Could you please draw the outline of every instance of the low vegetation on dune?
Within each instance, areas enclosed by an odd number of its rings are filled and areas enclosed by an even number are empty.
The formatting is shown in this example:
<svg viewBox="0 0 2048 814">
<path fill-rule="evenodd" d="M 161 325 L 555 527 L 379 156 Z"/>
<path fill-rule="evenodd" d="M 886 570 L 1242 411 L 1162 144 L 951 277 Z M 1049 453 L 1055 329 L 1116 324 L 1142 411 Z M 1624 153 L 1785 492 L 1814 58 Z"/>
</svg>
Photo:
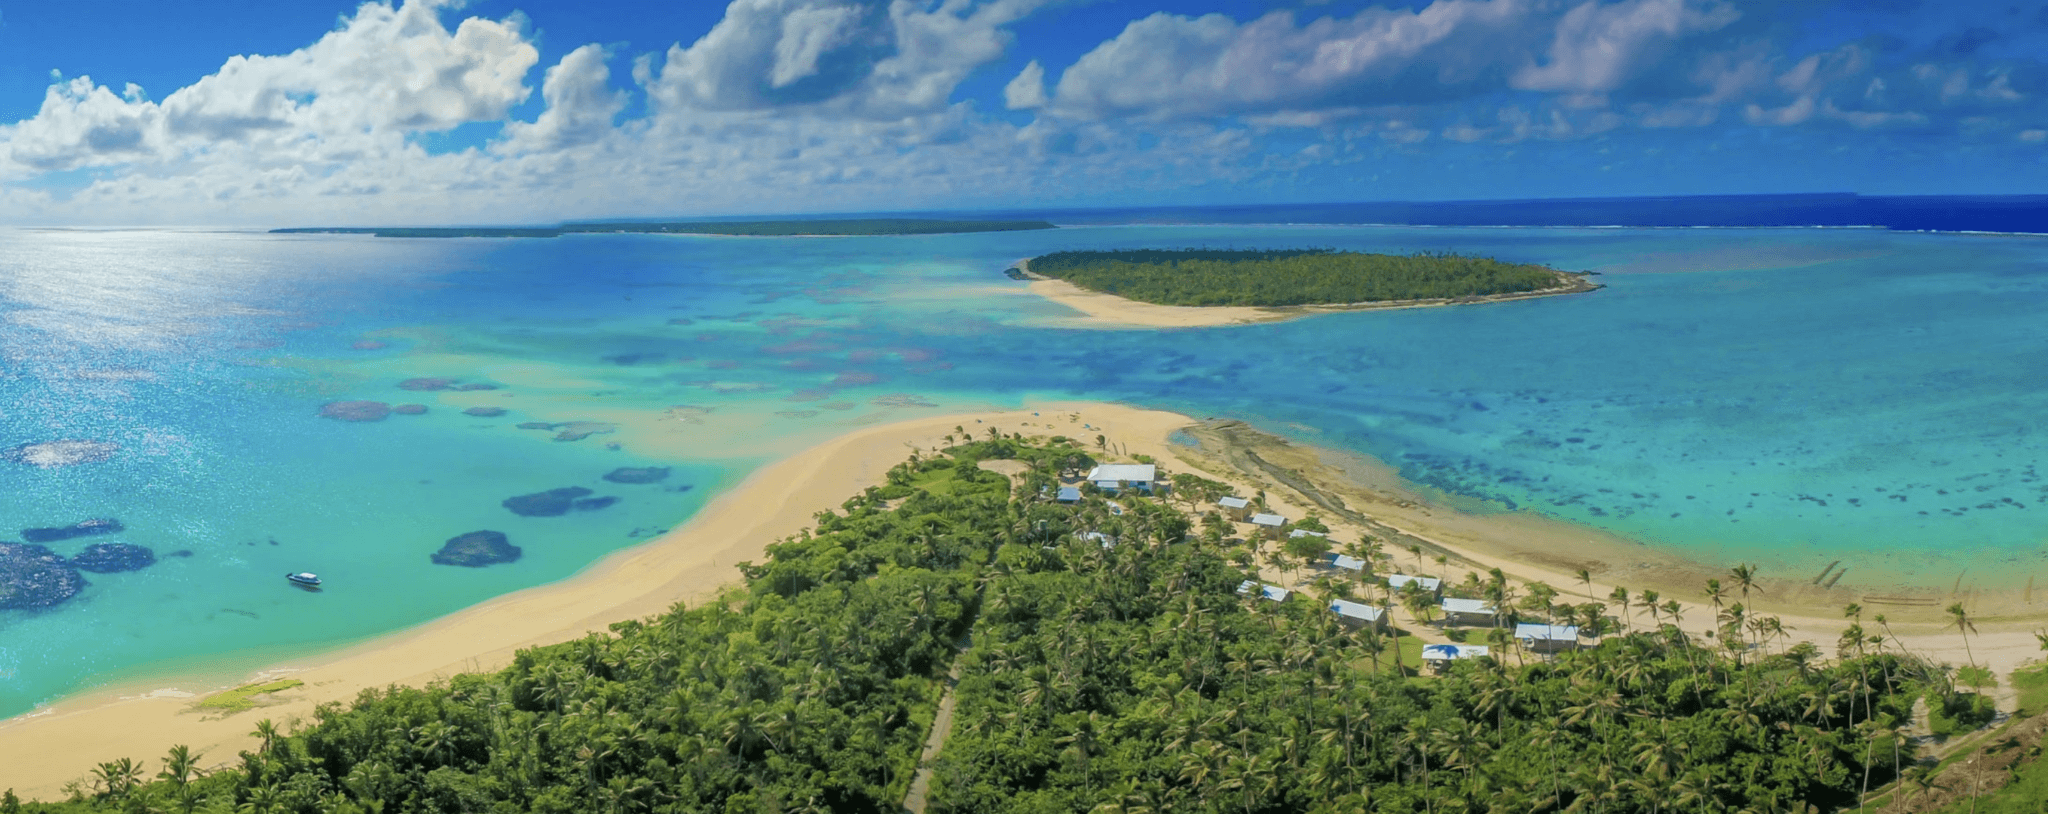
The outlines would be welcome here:
<svg viewBox="0 0 2048 814">
<path fill-rule="evenodd" d="M 63 802 L 0 801 L 5 812 L 896 812 L 911 800 L 936 812 L 1582 812 L 1841 811 L 1916 764 L 1901 731 L 1919 698 L 1973 715 L 1977 707 L 1941 670 L 1855 631 L 1831 660 L 1809 644 L 1772 648 L 1777 627 L 1731 603 L 1718 641 L 1697 641 L 1661 614 L 1651 629 L 1615 632 L 1587 648 L 1550 657 L 1522 653 L 1496 634 L 1497 656 L 1457 662 L 1443 675 L 1424 678 L 1391 631 L 1341 626 L 1324 601 L 1247 599 L 1236 590 L 1271 544 L 1241 542 L 1206 506 L 1221 485 L 1180 474 L 1170 497 L 1105 496 L 1089 485 L 1078 503 L 1057 502 L 1056 488 L 1095 464 L 1085 444 L 999 435 L 897 465 L 884 483 L 816 516 L 815 528 L 771 546 L 762 562 L 741 565 L 744 582 L 711 601 L 613 625 L 610 632 L 520 652 L 509 667 L 425 687 L 366 690 L 351 703 L 329 705 L 291 732 L 257 721 L 258 746 L 237 756 L 197 755 L 180 746 L 159 762 L 113 754 Z M 1308 593 L 1391 601 L 1368 572 L 1322 579 Z M 1533 584 L 1517 604 L 1505 582 L 1472 579 L 1505 607 L 1555 595 Z M 942 705 L 952 710 L 949 736 L 928 764 L 920 759 Z M 1311 562 L 1319 545 L 1272 554 Z"/>
<path fill-rule="evenodd" d="M 1584 279 L 1545 267 L 1449 253 L 1421 253 L 1404 256 L 1324 249 L 1248 250 L 1173 249 L 1169 250 L 1071 251 L 1044 255 L 1027 261 L 1030 273 L 1069 282 L 1080 287 L 1147 303 L 1181 306 L 1288 306 L 1373 303 L 1507 295 L 1585 285 Z"/>
</svg>

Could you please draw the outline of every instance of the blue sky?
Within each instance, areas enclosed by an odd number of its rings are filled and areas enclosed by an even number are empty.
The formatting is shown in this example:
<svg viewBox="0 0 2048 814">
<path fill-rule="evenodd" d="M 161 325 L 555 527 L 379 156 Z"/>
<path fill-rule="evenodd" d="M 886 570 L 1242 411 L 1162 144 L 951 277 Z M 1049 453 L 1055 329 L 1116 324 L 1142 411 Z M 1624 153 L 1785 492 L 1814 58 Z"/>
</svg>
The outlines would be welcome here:
<svg viewBox="0 0 2048 814">
<path fill-rule="evenodd" d="M 580 218 L 917 209 L 1854 191 L 1875 194 L 2019 194 L 2048 190 L 2048 2 L 1621 0 L 1439 0 L 1402 3 L 1254 0 L 733 0 L 729 3 L 394 0 L 366 4 L 237 0 L 79 0 L 64 4 L 0 4 L 0 222 L 97 224 L 504 223 Z"/>
</svg>

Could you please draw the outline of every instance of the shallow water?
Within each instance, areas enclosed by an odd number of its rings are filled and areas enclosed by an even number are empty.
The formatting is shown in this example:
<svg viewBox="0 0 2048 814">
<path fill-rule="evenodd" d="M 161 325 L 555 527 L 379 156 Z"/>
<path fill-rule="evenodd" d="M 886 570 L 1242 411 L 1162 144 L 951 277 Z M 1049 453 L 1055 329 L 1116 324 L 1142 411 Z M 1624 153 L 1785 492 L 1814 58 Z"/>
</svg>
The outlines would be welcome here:
<svg viewBox="0 0 2048 814">
<path fill-rule="evenodd" d="M 1420 485 L 1604 528 L 1713 563 L 1746 560 L 1801 577 L 1847 559 L 1846 585 L 2021 585 L 2041 565 L 2048 490 L 2037 473 L 2047 360 L 2048 242 L 2033 238 L 1903 234 L 1864 230 L 1625 230 L 1138 226 L 916 238 L 758 239 L 582 235 L 552 240 L 386 240 L 349 236 L 29 232 L 0 235 L 0 446 L 70 438 L 118 444 L 110 461 L 47 469 L 0 463 L 0 530 L 119 517 L 127 532 L 50 544 L 62 555 L 114 539 L 152 547 L 162 560 L 141 572 L 94 575 L 81 595 L 49 611 L 0 611 L 0 716 L 103 681 L 225 659 L 250 666 L 402 628 L 516 588 L 554 581 L 684 518 L 763 461 L 859 424 L 954 407 L 1085 397 L 1246 419 L 1308 442 L 1378 456 Z M 1015 259 L 1065 247 L 1297 245 L 1396 251 L 1451 249 L 1602 272 L 1595 295 L 1479 306 L 1330 315 L 1288 323 L 1205 330 L 1097 331 L 1051 327 L 1070 312 L 1027 295 L 997 272 Z M 483 528 L 503 532 L 525 552 L 519 562 L 476 569 L 432 565 L 427 558 L 446 538 Z M 500 500 L 570 485 L 619 502 L 558 517 L 516 517 Z M 427 414 L 351 424 L 317 417 L 321 403 L 346 399 L 426 404 Z M 566 442 L 519 422 L 610 421 L 617 430 Z M 404 392 L 397 382 L 426 375 L 501 386 L 485 392 Z M 599 479 L 615 466 L 672 466 L 664 483 L 622 486 Z M 318 595 L 291 589 L 281 575 L 316 570 L 330 581 Z M 469 406 L 504 407 L 501 418 L 463 416 Z"/>
</svg>

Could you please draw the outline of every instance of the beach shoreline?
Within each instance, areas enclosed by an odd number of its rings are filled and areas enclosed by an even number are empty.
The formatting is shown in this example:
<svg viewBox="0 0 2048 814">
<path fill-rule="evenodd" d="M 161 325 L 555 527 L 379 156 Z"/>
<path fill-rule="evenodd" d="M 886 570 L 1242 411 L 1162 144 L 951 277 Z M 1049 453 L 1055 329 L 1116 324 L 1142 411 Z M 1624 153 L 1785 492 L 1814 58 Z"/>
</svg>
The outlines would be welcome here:
<svg viewBox="0 0 2048 814">
<path fill-rule="evenodd" d="M 1079 311 L 1082 316 L 1061 321 L 1061 326 L 1116 330 L 1216 327 L 1290 321 L 1324 314 L 1359 311 L 1396 310 L 1504 302 L 1585 293 L 1602 288 L 1587 275 L 1557 272 L 1566 284 L 1527 292 L 1469 297 L 1299 306 L 1178 306 L 1147 303 L 1083 288 L 1072 283 L 1030 272 L 1028 258 L 1015 263 L 1028 282 L 1026 288 L 1029 293 Z"/>
<path fill-rule="evenodd" d="M 1392 468 L 1367 458 L 1292 442 L 1240 423 L 1102 402 L 1053 402 L 1013 409 L 954 413 L 862 426 L 758 468 L 679 527 L 647 543 L 609 555 L 569 579 L 508 594 L 424 624 L 290 662 L 221 670 L 127 680 L 66 698 L 0 724 L 0 785 L 28 799 L 52 800 L 101 761 L 130 757 L 151 764 L 173 744 L 190 745 L 208 767 L 224 765 L 257 743 L 249 733 L 261 718 L 283 725 L 309 720 L 318 704 L 349 701 L 366 688 L 424 684 L 464 672 L 496 670 L 520 648 L 565 641 L 712 596 L 738 581 L 737 563 L 760 560 L 767 545 L 808 528 L 818 511 L 837 507 L 917 450 L 934 451 L 960 428 L 979 438 L 992 429 L 1031 436 L 1106 437 L 1106 460 L 1150 456 L 1172 472 L 1192 472 L 1227 482 L 1244 494 L 1263 492 L 1276 511 L 1297 520 L 1313 509 L 1326 520 L 1340 545 L 1368 534 L 1385 541 L 1394 568 L 1441 575 L 1449 583 L 1496 566 L 1518 582 L 1545 581 L 1567 602 L 1603 601 L 1615 585 L 1659 590 L 1684 607 L 1684 629 L 1700 637 L 1715 629 L 1716 607 L 1701 598 L 1703 580 L 1719 576 L 1736 599 L 1725 565 L 1694 562 L 1607 533 L 1526 513 L 1479 514 L 1449 507 L 1411 489 Z M 2048 614 L 1986 593 L 1954 597 L 1929 596 L 1910 607 L 1865 606 L 1865 626 L 1878 633 L 1871 616 L 1888 612 L 1893 640 L 1928 658 L 1960 664 L 1970 659 L 2003 674 L 2042 655 L 2032 631 Z M 1767 574 L 1750 606 L 1782 618 L 1794 641 L 1810 641 L 1830 655 L 1846 622 L 1841 605 L 1870 598 L 1859 590 L 1801 587 L 1803 578 Z M 255 680 L 283 677 L 306 682 L 254 710 L 226 717 L 197 715 L 192 705 L 209 693 Z M 1967 647 L 1945 624 L 1941 606 L 1964 601 L 1980 628 Z M 1431 641 L 1444 633 L 1396 608 L 1396 622 Z M 1265 578 L 1290 585 L 1300 577 L 1269 568 Z M 1639 629 L 1650 621 L 1633 612 L 1625 617 Z M 1575 574 L 1582 567 L 1592 576 L 1590 587 Z"/>
<path fill-rule="evenodd" d="M 310 722 L 319 704 L 351 701 L 361 690 L 397 684 L 419 686 L 460 673 L 498 669 L 519 649 L 575 639 L 616 622 L 660 614 L 679 601 L 696 603 L 739 581 L 737 563 L 762 559 L 766 546 L 810 527 L 817 512 L 838 507 L 849 497 L 883 481 L 885 473 L 918 449 L 930 451 L 958 426 L 978 435 L 990 427 L 1041 435 L 1053 433 L 1051 416 L 1086 416 L 1066 422 L 1078 438 L 1082 422 L 1121 437 L 1164 437 L 1189 421 L 1177 414 L 1104 403 L 1068 403 L 939 415 L 851 428 L 836 437 L 761 467 L 669 533 L 612 554 L 565 580 L 507 594 L 429 622 L 324 653 L 243 670 L 181 669 L 176 675 L 136 676 L 63 698 L 0 724 L 0 789 L 10 788 L 26 800 L 61 800 L 66 783 L 83 778 L 100 762 L 128 757 L 152 766 L 174 743 L 190 746 L 206 768 L 234 764 L 237 752 L 256 747 L 250 733 L 258 720 Z M 249 711 L 224 717 L 198 714 L 192 705 L 212 693 L 258 680 L 284 677 L 306 682 Z"/>
</svg>

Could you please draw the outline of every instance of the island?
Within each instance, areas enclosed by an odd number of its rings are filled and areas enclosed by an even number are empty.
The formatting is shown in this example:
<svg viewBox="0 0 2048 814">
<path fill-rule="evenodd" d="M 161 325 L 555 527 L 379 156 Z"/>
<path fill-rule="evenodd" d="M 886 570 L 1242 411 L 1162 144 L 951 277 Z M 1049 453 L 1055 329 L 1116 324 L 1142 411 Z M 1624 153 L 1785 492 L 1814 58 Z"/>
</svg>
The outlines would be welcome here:
<svg viewBox="0 0 2048 814">
<path fill-rule="evenodd" d="M 1464 304 L 1582 293 L 1600 288 L 1587 274 L 1454 253 L 1383 254 L 1312 248 L 1281 250 L 1146 249 L 1111 251 L 1063 251 L 1032 258 L 1005 272 L 1014 279 L 1029 280 L 1031 292 L 1068 305 L 1087 316 L 1078 323 L 1098 327 L 1192 327 L 1276 321 L 1336 311 Z"/>
<path fill-rule="evenodd" d="M 368 234 L 376 237 L 421 238 L 491 237 L 500 238 L 553 238 L 568 234 L 633 233 L 780 237 L 921 235 L 1054 229 L 1059 227 L 1047 221 L 1025 220 L 967 221 L 905 218 L 875 219 L 654 222 L 580 222 L 548 227 L 303 227 L 272 229 L 270 234 Z"/>
</svg>

